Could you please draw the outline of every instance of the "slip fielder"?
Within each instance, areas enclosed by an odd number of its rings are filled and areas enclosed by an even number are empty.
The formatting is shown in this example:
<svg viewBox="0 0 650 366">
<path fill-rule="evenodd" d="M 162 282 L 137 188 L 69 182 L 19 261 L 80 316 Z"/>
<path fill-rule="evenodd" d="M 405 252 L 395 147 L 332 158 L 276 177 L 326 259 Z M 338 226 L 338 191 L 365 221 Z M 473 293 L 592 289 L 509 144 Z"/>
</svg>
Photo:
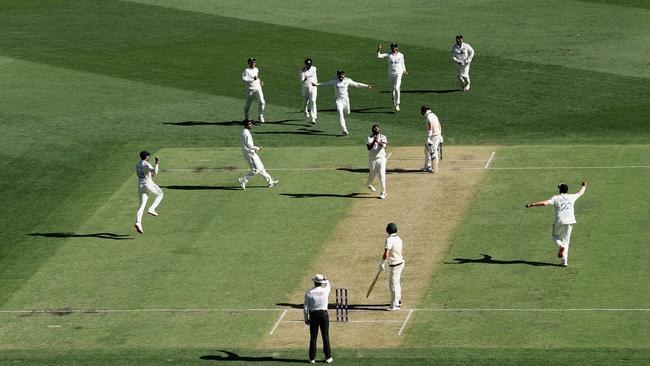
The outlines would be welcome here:
<svg viewBox="0 0 650 366">
<path fill-rule="evenodd" d="M 365 88 L 372 89 L 372 85 L 356 82 L 349 78 L 345 77 L 345 72 L 342 70 L 337 70 L 337 78 L 336 78 L 324 83 L 312 83 L 312 85 L 322 87 L 334 85 L 335 89 L 335 101 L 336 107 L 339 117 L 340 126 L 344 135 L 348 135 L 349 133 L 346 126 L 345 115 L 350 115 L 350 103 L 348 93 L 348 87 L 351 86 L 359 88 Z"/>
<path fill-rule="evenodd" d="M 310 58 L 304 60 L 304 66 L 300 72 L 300 77 L 302 88 L 303 108 L 305 117 L 311 119 L 311 124 L 315 125 L 317 121 L 317 112 L 316 101 L 318 88 L 311 83 L 318 83 L 317 73 L 317 69 Z"/>
<path fill-rule="evenodd" d="M 460 89 L 463 91 L 469 91 L 470 87 L 470 79 L 469 75 L 470 63 L 472 62 L 474 55 L 474 49 L 468 44 L 464 42 L 463 34 L 458 34 L 456 37 L 456 42 L 451 51 L 451 58 L 457 65 L 457 75 L 460 85 Z"/>
<path fill-rule="evenodd" d="M 164 195 L 160 187 L 153 182 L 152 176 L 158 175 L 160 158 L 156 155 L 155 160 L 155 168 L 148 161 L 150 154 L 148 151 L 142 151 L 139 155 L 141 160 L 137 163 L 135 168 L 138 182 L 139 207 L 137 211 L 135 227 L 137 232 L 141 234 L 143 233 L 142 218 L 146 204 L 148 200 L 148 193 L 153 193 L 156 197 L 147 211 L 147 213 L 155 217 L 159 216 L 156 209 L 162 200 Z"/>
<path fill-rule="evenodd" d="M 259 71 L 256 65 L 256 59 L 251 57 L 247 59 L 248 67 L 242 72 L 242 80 L 246 88 L 246 99 L 244 109 L 244 119 L 249 120 L 249 112 L 252 101 L 256 98 L 258 99 L 258 114 L 259 122 L 264 123 L 265 121 L 264 117 L 265 103 L 264 95 L 262 89 L 263 83 L 259 77 Z"/>
<path fill-rule="evenodd" d="M 568 265 L 568 257 L 570 241 L 573 226 L 576 222 L 574 211 L 575 202 L 583 195 L 586 190 L 587 183 L 583 181 L 580 190 L 574 194 L 568 194 L 568 185 L 563 183 L 558 186 L 560 194 L 554 196 L 547 200 L 526 204 L 526 208 L 553 205 L 555 208 L 555 221 L 553 225 L 552 240 L 559 247 L 558 257 L 562 258 L 561 265 L 565 267 Z"/>
<path fill-rule="evenodd" d="M 387 58 L 389 80 L 392 85 L 392 94 L 393 106 L 396 111 L 400 111 L 401 80 L 404 74 L 408 75 L 405 65 L 404 56 L 401 52 L 398 51 L 399 46 L 396 42 L 392 42 L 390 46 L 391 48 L 391 53 L 381 53 L 382 46 L 380 42 L 377 47 L 377 58 L 380 59 Z"/>
</svg>

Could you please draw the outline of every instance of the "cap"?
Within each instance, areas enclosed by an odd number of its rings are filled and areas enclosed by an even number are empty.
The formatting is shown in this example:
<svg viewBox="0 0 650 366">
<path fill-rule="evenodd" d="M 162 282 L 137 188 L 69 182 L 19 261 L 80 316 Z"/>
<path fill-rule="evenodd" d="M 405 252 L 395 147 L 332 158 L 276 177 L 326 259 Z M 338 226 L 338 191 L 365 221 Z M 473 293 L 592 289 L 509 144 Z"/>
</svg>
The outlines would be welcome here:
<svg viewBox="0 0 650 366">
<path fill-rule="evenodd" d="M 386 228 L 387 233 L 392 234 L 397 233 L 397 227 L 395 223 L 389 223 Z"/>
<path fill-rule="evenodd" d="M 254 122 L 250 119 L 244 119 L 242 122 L 243 125 L 245 126 L 249 124 L 251 124 Z"/>
<path fill-rule="evenodd" d="M 455 38 L 457 39 L 461 39 L 464 38 L 462 34 L 457 34 Z"/>
<path fill-rule="evenodd" d="M 256 61 L 256 59 L 252 57 L 249 57 L 247 61 L 247 63 L 250 63 Z"/>
<path fill-rule="evenodd" d="M 562 182 L 559 186 L 558 184 L 558 188 L 560 192 L 561 193 L 568 193 L 569 188 L 567 184 L 563 183 Z"/>
<path fill-rule="evenodd" d="M 145 159 L 147 157 L 151 155 L 148 151 L 141 151 L 140 154 L 139 153 L 141 159 Z"/>
<path fill-rule="evenodd" d="M 307 65 L 312 65 L 312 60 L 310 58 L 306 58 L 304 62 L 306 66 Z"/>
<path fill-rule="evenodd" d="M 398 48 L 399 46 L 397 42 L 392 42 L 390 46 L 392 47 L 390 48 Z"/>
<path fill-rule="evenodd" d="M 313 279 L 314 283 L 321 284 L 325 283 L 327 281 L 326 277 L 322 274 L 316 274 Z"/>
</svg>

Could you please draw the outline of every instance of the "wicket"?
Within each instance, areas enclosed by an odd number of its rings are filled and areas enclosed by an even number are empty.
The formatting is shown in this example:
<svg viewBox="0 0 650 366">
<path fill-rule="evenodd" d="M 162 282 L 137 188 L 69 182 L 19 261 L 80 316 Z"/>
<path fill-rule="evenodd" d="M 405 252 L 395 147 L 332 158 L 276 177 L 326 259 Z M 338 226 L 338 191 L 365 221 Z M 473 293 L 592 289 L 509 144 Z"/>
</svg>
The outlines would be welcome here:
<svg viewBox="0 0 650 366">
<path fill-rule="evenodd" d="M 348 288 L 335 288 L 336 308 L 336 322 L 348 322 Z"/>
</svg>

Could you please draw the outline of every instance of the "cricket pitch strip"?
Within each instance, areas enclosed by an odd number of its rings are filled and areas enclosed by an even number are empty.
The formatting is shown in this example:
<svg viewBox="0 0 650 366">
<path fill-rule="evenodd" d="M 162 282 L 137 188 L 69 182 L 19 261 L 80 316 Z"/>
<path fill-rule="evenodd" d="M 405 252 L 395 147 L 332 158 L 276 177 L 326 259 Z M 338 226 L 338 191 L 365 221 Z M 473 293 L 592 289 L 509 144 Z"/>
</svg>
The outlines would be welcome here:
<svg viewBox="0 0 650 366">
<path fill-rule="evenodd" d="M 497 148 L 491 146 L 467 147 L 445 146 L 439 172 L 435 174 L 419 172 L 423 165 L 423 147 L 408 147 L 389 149 L 391 154 L 387 164 L 387 199 L 358 199 L 337 225 L 319 257 L 314 262 L 299 288 L 288 299 L 293 306 L 282 313 L 259 345 L 263 348 L 292 348 L 307 347 L 309 336 L 300 307 L 306 290 L 312 286 L 311 277 L 315 273 L 325 273 L 330 280 L 332 291 L 330 295 L 330 337 L 333 345 L 340 347 L 398 347 L 408 332 L 408 320 L 417 315 L 407 309 L 417 308 L 453 234 L 466 214 L 480 182 Z M 385 311 L 390 301 L 387 271 L 383 272 L 370 297 L 366 299 L 366 293 L 377 271 L 386 237 L 385 228 L 390 221 L 397 224 L 398 232 L 404 243 L 405 268 L 402 274 L 402 300 L 404 310 L 396 312 Z M 334 291 L 336 287 L 349 287 L 350 319 L 349 323 L 336 323 L 334 304 Z M 364 185 L 367 175 L 351 171 L 352 179 L 359 179 L 359 192 L 366 191 L 368 197 L 377 197 L 379 192 L 369 192 Z"/>
</svg>

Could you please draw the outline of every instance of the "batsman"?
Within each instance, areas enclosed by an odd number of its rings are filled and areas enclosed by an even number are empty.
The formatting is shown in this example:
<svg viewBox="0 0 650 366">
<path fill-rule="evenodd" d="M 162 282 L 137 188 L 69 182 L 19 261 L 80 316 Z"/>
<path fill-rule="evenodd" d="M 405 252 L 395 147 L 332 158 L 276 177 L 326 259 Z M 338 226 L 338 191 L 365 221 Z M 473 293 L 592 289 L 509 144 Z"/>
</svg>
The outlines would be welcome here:
<svg viewBox="0 0 650 366">
<path fill-rule="evenodd" d="M 423 171 L 433 173 L 438 173 L 439 160 L 442 159 L 442 147 L 443 141 L 441 125 L 437 116 L 431 111 L 430 107 L 423 105 L 421 108 L 421 113 L 425 120 L 426 138 L 424 149 L 424 158 L 425 156 Z"/>
<path fill-rule="evenodd" d="M 403 257 L 403 244 L 401 239 L 397 234 L 397 227 L 395 223 L 389 223 L 386 228 L 386 233 L 389 235 L 385 242 L 384 250 L 381 263 L 380 262 L 379 269 L 383 272 L 386 268 L 386 262 L 388 262 L 389 272 L 389 287 L 391 294 L 391 303 L 387 310 L 390 311 L 397 311 L 401 310 L 401 274 L 405 265 L 405 261 Z"/>
</svg>

